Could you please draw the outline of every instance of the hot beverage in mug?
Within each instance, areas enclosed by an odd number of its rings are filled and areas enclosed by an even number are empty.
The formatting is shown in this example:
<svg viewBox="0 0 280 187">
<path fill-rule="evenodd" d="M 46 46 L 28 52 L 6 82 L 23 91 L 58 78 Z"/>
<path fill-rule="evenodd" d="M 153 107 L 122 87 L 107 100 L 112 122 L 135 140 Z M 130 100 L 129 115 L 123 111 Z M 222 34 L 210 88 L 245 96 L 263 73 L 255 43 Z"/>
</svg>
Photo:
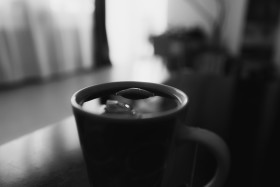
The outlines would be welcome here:
<svg viewBox="0 0 280 187">
<path fill-rule="evenodd" d="M 207 147 L 213 153 L 217 160 L 217 169 L 212 180 L 205 186 L 210 187 L 221 187 L 226 180 L 229 169 L 229 154 L 228 149 L 224 141 L 214 133 L 203 129 L 189 127 L 183 124 L 182 117 L 186 114 L 187 110 L 188 99 L 185 93 L 175 88 L 160 84 L 140 82 L 113 82 L 88 87 L 76 92 L 71 99 L 72 106 L 78 130 L 81 145 L 87 168 L 87 172 L 90 180 L 91 186 L 96 187 L 163 187 L 172 186 L 169 181 L 168 171 L 170 162 L 170 156 L 174 147 L 178 141 L 183 142 L 192 141 L 197 142 Z"/>
<path fill-rule="evenodd" d="M 86 101 L 82 104 L 83 109 L 96 114 L 103 115 L 109 115 L 119 117 L 141 118 L 145 118 L 153 116 L 177 107 L 179 106 L 179 102 L 174 98 L 166 96 L 161 96 L 145 90 L 138 88 L 129 88 L 124 90 L 97 98 Z"/>
</svg>

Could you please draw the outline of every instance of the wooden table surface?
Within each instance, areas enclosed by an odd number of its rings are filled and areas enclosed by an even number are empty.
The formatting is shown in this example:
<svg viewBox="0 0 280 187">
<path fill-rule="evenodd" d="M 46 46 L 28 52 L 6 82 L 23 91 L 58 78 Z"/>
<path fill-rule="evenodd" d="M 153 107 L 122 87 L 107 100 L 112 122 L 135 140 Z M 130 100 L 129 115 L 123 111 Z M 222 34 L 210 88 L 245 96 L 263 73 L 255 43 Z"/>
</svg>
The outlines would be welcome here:
<svg viewBox="0 0 280 187">
<path fill-rule="evenodd" d="M 82 154 L 74 118 L 73 116 L 64 120 L 31 133 L 0 146 L 0 187 L 57 187 L 61 186 L 66 187 L 85 187 L 89 186 L 85 165 Z M 185 91 L 191 100 L 186 122 L 186 125 L 199 126 L 213 131 L 226 138 L 228 128 L 227 119 L 221 113 L 225 114 L 229 99 L 218 96 L 217 92 L 226 91 L 230 93 L 230 89 L 209 89 L 214 87 L 208 77 L 202 79 L 190 75 L 189 73 L 181 74 L 165 83 L 176 87 Z M 203 159 L 198 161 L 201 165 L 201 169 L 196 170 L 197 176 L 194 177 L 197 184 L 204 183 L 214 174 L 210 171 L 210 176 L 201 176 L 208 172 L 205 170 L 208 160 Z M 174 181 L 185 181 L 186 175 L 180 177 L 174 174 Z M 178 157 L 183 157 L 180 155 L 185 155 L 185 150 L 178 150 Z M 179 160 L 177 165 L 181 167 L 185 164 Z M 221 93 L 220 95 L 231 95 L 229 94 Z M 198 107 L 203 105 L 203 110 Z M 191 166 L 186 161 L 185 165 Z M 208 89 L 204 90 L 206 84 Z M 215 105 L 215 111 L 212 109 Z M 185 160 L 185 157 L 180 159 Z M 193 185 L 196 186 L 203 186 L 201 185 Z M 206 110 L 208 106 L 209 110 Z M 180 170 L 178 173 L 182 173 Z"/>
<path fill-rule="evenodd" d="M 46 127 L 5 144 L 0 147 L 0 187 L 33 187 L 44 186 L 49 187 L 56 186 L 54 187 L 63 186 L 68 187 L 89 186 L 85 167 L 78 138 L 75 122 L 73 117 L 70 117 L 60 122 Z"/>
</svg>

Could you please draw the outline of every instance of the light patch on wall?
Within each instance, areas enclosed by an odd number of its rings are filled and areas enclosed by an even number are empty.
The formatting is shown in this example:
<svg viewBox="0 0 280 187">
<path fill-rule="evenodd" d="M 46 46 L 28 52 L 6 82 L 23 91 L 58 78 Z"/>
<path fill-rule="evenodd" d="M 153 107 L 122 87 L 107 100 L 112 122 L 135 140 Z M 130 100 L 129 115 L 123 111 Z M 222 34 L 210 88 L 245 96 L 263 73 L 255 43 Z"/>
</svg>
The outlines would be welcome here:
<svg viewBox="0 0 280 187">
<path fill-rule="evenodd" d="M 192 0 L 169 0 L 168 3 L 168 27 L 171 28 L 181 28 L 200 27 L 204 29 L 208 32 L 211 32 L 213 22 L 216 20 L 219 14 L 219 6 L 216 0 L 195 0 L 195 2 Z"/>
</svg>

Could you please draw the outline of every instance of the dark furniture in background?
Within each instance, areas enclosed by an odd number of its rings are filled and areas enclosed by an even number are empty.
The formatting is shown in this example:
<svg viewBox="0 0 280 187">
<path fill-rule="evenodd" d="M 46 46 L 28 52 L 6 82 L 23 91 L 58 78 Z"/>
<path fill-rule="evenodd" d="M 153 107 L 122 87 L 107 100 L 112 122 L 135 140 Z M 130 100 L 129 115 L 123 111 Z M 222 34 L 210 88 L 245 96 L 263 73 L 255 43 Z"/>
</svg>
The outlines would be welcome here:
<svg viewBox="0 0 280 187">
<path fill-rule="evenodd" d="M 229 187 L 241 186 L 256 187 L 279 186 L 278 174 L 277 170 L 280 166 L 279 154 L 277 150 L 279 140 L 280 108 L 280 80 L 279 75 L 275 74 L 275 69 L 273 60 L 275 53 L 275 32 L 278 25 L 278 21 L 280 6 L 280 2 L 276 0 L 263 1 L 259 0 L 255 1 L 251 0 L 248 5 L 248 10 L 245 22 L 244 39 L 242 43 L 240 56 L 231 57 L 227 52 L 208 44 L 204 35 L 192 35 L 195 30 L 185 30 L 168 32 L 162 35 L 155 37 L 152 41 L 155 48 L 155 54 L 164 58 L 171 71 L 178 77 L 179 82 L 173 81 L 177 86 L 185 91 L 190 97 L 190 108 L 187 119 L 190 125 L 196 125 L 211 129 L 223 137 L 228 143 L 230 147 L 232 156 L 232 167 L 230 177 L 226 186 Z M 202 181 L 209 177 L 210 169 L 204 169 L 213 167 L 212 161 L 201 155 L 208 154 L 202 149 L 197 158 L 197 163 L 203 163 L 196 172 L 202 177 Z M 182 76 L 182 68 L 185 72 L 186 76 Z"/>
<path fill-rule="evenodd" d="M 280 1 L 276 0 L 269 0 L 265 1 L 261 0 L 249 0 L 247 7 L 247 13 L 245 19 L 245 25 L 243 33 L 243 40 L 241 44 L 241 52 L 240 56 L 242 57 L 244 65 L 243 69 L 245 76 L 257 76 L 261 74 L 267 78 L 270 78 L 274 76 L 274 69 L 275 43 L 277 35 L 279 22 L 280 10 Z"/>
</svg>

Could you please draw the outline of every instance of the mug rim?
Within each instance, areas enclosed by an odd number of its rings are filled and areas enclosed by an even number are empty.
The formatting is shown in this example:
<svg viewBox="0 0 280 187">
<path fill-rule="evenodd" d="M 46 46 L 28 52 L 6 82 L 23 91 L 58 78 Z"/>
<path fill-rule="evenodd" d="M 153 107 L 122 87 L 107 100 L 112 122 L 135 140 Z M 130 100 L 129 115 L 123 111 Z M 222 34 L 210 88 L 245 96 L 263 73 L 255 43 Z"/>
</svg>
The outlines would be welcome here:
<svg viewBox="0 0 280 187">
<path fill-rule="evenodd" d="M 110 82 L 97 84 L 82 88 L 74 93 L 71 98 L 71 104 L 73 109 L 86 115 L 95 116 L 93 117 L 99 118 L 103 120 L 109 120 L 134 121 L 154 119 L 165 117 L 168 117 L 177 113 L 181 111 L 187 106 L 188 102 L 188 96 L 182 91 L 174 87 L 159 83 L 146 82 L 136 81 L 118 81 L 114 82 Z M 141 88 L 168 95 L 178 100 L 179 103 L 178 107 L 149 116 L 142 118 L 127 118 L 115 116 L 95 114 L 95 113 L 83 109 L 81 103 L 86 100 L 85 97 L 90 97 L 94 94 L 99 95 L 96 93 L 99 93 L 103 91 L 108 90 L 108 91 L 113 89 L 120 90 L 132 87 Z M 101 96 L 97 96 L 95 98 L 99 97 Z"/>
</svg>

